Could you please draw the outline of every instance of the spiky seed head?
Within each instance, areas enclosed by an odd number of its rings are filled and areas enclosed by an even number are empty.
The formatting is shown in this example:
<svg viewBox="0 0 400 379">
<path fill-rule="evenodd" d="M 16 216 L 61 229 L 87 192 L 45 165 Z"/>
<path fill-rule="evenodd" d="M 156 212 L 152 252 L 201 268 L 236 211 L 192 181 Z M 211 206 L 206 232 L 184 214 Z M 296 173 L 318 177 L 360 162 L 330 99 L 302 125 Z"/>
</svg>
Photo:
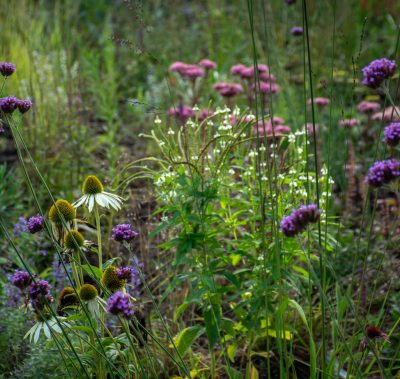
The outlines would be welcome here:
<svg viewBox="0 0 400 379">
<path fill-rule="evenodd" d="M 60 307 L 63 308 L 67 306 L 77 304 L 77 298 L 74 289 L 71 287 L 64 287 L 59 296 L 59 299 Z"/>
<path fill-rule="evenodd" d="M 65 248 L 72 250 L 77 250 L 84 245 L 84 238 L 82 234 L 78 231 L 74 230 L 71 230 L 65 235 L 64 240 L 64 244 Z"/>
<path fill-rule="evenodd" d="M 125 282 L 125 281 L 118 278 L 117 273 L 117 268 L 114 266 L 110 266 L 103 272 L 102 279 L 102 284 L 108 289 L 113 292 L 114 292 L 120 289 L 124 286 Z"/>
<path fill-rule="evenodd" d="M 75 208 L 66 200 L 60 199 L 55 202 L 55 205 L 52 205 L 49 211 L 49 219 L 54 223 L 58 224 L 62 224 L 62 220 L 58 212 L 59 211 L 64 218 L 66 222 L 73 221 L 76 217 L 76 212 Z"/>
<path fill-rule="evenodd" d="M 102 184 L 100 180 L 95 176 L 91 175 L 86 177 L 83 184 L 82 191 L 85 195 L 94 195 L 103 192 L 104 189 Z"/>
<path fill-rule="evenodd" d="M 79 290 L 79 297 L 84 301 L 88 301 L 92 300 L 98 296 L 98 291 L 95 286 L 94 286 L 90 284 L 85 284 L 81 286 Z"/>
</svg>

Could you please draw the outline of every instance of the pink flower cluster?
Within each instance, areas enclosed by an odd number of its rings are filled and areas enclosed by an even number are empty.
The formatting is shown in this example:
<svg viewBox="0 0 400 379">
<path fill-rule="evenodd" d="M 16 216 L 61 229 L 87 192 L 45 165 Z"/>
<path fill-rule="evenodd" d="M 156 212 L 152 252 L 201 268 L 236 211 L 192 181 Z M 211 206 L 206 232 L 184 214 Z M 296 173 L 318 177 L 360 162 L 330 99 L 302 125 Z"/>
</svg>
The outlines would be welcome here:
<svg viewBox="0 0 400 379">
<path fill-rule="evenodd" d="M 291 129 L 288 125 L 284 125 L 285 120 L 284 119 L 280 117 L 274 116 L 272 120 L 260 120 L 259 119 L 257 127 L 259 136 L 263 136 L 265 130 L 265 134 L 268 138 L 273 136 L 278 137 L 291 133 Z"/>
<path fill-rule="evenodd" d="M 203 59 L 197 64 L 189 64 L 179 61 L 175 62 L 169 67 L 169 71 L 178 73 L 182 78 L 187 78 L 192 80 L 196 80 L 197 78 L 205 76 L 206 71 L 213 69 L 217 67 L 216 63 L 208 59 Z"/>
</svg>

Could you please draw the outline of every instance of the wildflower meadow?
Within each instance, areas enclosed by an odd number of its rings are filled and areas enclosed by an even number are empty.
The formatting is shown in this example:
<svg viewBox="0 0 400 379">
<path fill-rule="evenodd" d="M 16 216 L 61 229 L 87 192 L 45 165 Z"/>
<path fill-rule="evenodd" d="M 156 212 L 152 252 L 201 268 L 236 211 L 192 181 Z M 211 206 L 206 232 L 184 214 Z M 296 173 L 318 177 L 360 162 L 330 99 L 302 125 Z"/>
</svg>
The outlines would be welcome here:
<svg viewBox="0 0 400 379">
<path fill-rule="evenodd" d="M 400 378 L 400 153 L 400 2 L 392 0 L 170 0 L 17 0 L 0 2 L 0 328 L 0 379 L 53 379 L 76 378 L 99 379 L 139 379 Z"/>
</svg>

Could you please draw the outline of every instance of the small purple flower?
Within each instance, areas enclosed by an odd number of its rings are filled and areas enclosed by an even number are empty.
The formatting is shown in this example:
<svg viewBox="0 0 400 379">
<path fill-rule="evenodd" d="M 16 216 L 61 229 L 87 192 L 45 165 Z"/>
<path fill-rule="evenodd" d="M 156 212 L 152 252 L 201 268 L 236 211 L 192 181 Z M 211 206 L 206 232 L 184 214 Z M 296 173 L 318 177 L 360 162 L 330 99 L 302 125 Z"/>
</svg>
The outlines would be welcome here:
<svg viewBox="0 0 400 379">
<path fill-rule="evenodd" d="M 133 277 L 134 273 L 131 267 L 119 267 L 121 268 L 117 268 L 116 272 L 115 272 L 118 279 L 122 280 L 131 281 Z"/>
<path fill-rule="evenodd" d="M 301 232 L 305 230 L 310 223 L 314 223 L 318 221 L 320 217 L 320 211 L 314 203 L 309 205 L 303 206 L 297 209 L 292 211 L 290 215 L 283 218 L 280 225 L 282 231 L 284 235 L 288 237 L 292 237 Z"/>
<path fill-rule="evenodd" d="M 320 97 L 316 97 L 312 100 L 314 100 L 314 104 L 315 104 L 319 107 L 324 107 L 330 104 L 330 99 L 328 98 Z M 307 102 L 307 104 L 311 104 L 312 99 L 308 99 Z"/>
<path fill-rule="evenodd" d="M 259 84 L 257 83 L 252 84 L 251 87 L 252 91 L 257 92 L 259 89 L 262 94 L 274 94 L 279 93 L 280 89 L 280 88 L 277 84 L 272 82 L 268 82 L 260 81 Z"/>
<path fill-rule="evenodd" d="M 44 226 L 44 218 L 39 214 L 38 214 L 35 216 L 30 217 L 27 224 L 27 228 L 29 232 L 29 233 L 34 234 L 42 230 Z"/>
<path fill-rule="evenodd" d="M 286 0 L 286 2 L 288 5 L 292 5 L 296 3 L 296 0 Z"/>
<path fill-rule="evenodd" d="M 299 26 L 296 26 L 292 27 L 290 31 L 293 36 L 299 36 L 303 34 L 303 28 Z"/>
<path fill-rule="evenodd" d="M 133 231 L 130 224 L 120 224 L 118 225 L 112 229 L 112 233 L 111 237 L 116 241 L 121 242 L 126 241 L 128 242 L 138 236 L 137 232 Z"/>
<path fill-rule="evenodd" d="M 107 304 L 107 312 L 108 312 L 114 315 L 121 315 L 127 318 L 131 318 L 134 313 L 134 307 L 130 300 L 130 295 L 126 293 L 117 292 L 108 299 Z"/>
<path fill-rule="evenodd" d="M 181 106 L 170 108 L 168 111 L 168 115 L 173 116 L 179 118 L 182 122 L 186 122 L 189 118 L 191 118 L 195 117 L 195 113 L 191 107 L 182 105 Z"/>
<path fill-rule="evenodd" d="M 359 120 L 354 118 L 350 118 L 352 119 L 344 119 L 340 120 L 339 125 L 345 128 L 351 128 L 356 126 L 360 124 Z"/>
<path fill-rule="evenodd" d="M 390 124 L 391 125 L 385 127 L 384 132 L 384 142 L 388 144 L 390 146 L 396 146 L 399 144 L 400 140 L 400 122 L 394 122 Z"/>
<path fill-rule="evenodd" d="M 362 101 L 358 104 L 357 108 L 360 113 L 370 114 L 373 113 L 378 112 L 380 109 L 380 104 L 376 102 Z"/>
<path fill-rule="evenodd" d="M 23 114 L 27 112 L 32 106 L 32 102 L 29 100 L 18 100 L 17 102 L 17 106 L 20 112 L 21 113 Z"/>
<path fill-rule="evenodd" d="M 204 69 L 208 70 L 215 69 L 217 68 L 217 64 L 214 62 L 208 59 L 202 59 L 199 63 L 199 65 L 203 67 Z"/>
<path fill-rule="evenodd" d="M 5 97 L 0 100 L 0 109 L 5 113 L 10 113 L 14 112 L 17 107 L 18 103 L 19 100 L 12 96 L 7 96 L 9 97 Z"/>
<path fill-rule="evenodd" d="M 400 160 L 394 159 L 389 159 L 387 160 L 379 161 L 374 163 L 365 179 L 365 182 L 374 187 L 379 187 L 392 181 L 400 176 Z"/>
<path fill-rule="evenodd" d="M 246 66 L 242 64 L 236 64 L 231 67 L 230 72 L 233 75 L 237 75 L 241 76 L 242 71 L 247 68 L 246 67 Z"/>
<path fill-rule="evenodd" d="M 35 311 L 39 311 L 43 309 L 44 305 L 54 300 L 50 293 L 51 285 L 45 280 L 40 279 L 35 282 L 32 282 L 29 288 L 29 294 L 30 302 Z"/>
<path fill-rule="evenodd" d="M 22 290 L 29 286 L 31 284 L 32 280 L 32 279 L 29 273 L 25 271 L 20 270 L 16 270 L 11 279 L 13 285 Z"/>
<path fill-rule="evenodd" d="M 16 67 L 13 63 L 7 62 L 0 62 L 0 74 L 5 77 L 7 77 L 11 75 L 16 71 Z"/>
<path fill-rule="evenodd" d="M 181 77 L 186 78 L 191 78 L 189 79 L 195 80 L 196 78 L 204 76 L 204 70 L 198 65 L 188 64 L 181 62 L 177 61 L 179 62 L 175 62 L 170 66 L 169 70 L 172 72 L 177 72 Z"/>
<path fill-rule="evenodd" d="M 19 217 L 18 221 L 14 226 L 13 231 L 15 236 L 19 236 L 23 233 L 28 231 L 27 226 L 28 220 L 24 217 Z"/>
<path fill-rule="evenodd" d="M 364 78 L 362 82 L 365 86 L 375 89 L 381 85 L 383 81 L 389 78 L 394 75 L 397 66 L 395 61 L 388 60 L 387 58 L 382 58 L 373 61 L 367 66 L 362 69 L 362 71 Z"/>
<path fill-rule="evenodd" d="M 0 122 L 0 134 L 4 133 L 5 131 L 5 130 L 2 124 Z"/>
<path fill-rule="evenodd" d="M 34 300 L 40 298 L 41 296 L 46 297 L 52 296 L 50 294 L 51 286 L 48 281 L 41 279 L 40 279 L 35 282 L 31 283 L 29 290 L 29 295 L 31 300 Z"/>
<path fill-rule="evenodd" d="M 240 93 L 243 92 L 243 87 L 239 84 L 233 83 L 219 82 L 221 83 L 217 83 L 212 87 L 216 90 L 217 90 L 220 95 L 224 97 L 231 97 L 235 96 Z"/>
</svg>

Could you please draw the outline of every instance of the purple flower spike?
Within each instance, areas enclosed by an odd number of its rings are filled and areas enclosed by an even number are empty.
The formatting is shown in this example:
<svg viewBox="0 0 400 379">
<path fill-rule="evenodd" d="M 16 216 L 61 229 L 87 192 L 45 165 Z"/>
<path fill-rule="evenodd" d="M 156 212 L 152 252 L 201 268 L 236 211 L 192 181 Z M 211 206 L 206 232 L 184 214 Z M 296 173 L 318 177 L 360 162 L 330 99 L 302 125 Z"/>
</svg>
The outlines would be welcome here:
<svg viewBox="0 0 400 379">
<path fill-rule="evenodd" d="M 27 112 L 32 106 L 32 102 L 29 100 L 18 100 L 17 105 L 17 106 L 19 110 L 22 114 Z"/>
<path fill-rule="evenodd" d="M 138 233 L 132 230 L 130 224 L 120 224 L 118 225 L 112 229 L 112 239 L 119 242 L 127 241 L 128 242 L 135 238 L 138 234 Z"/>
<path fill-rule="evenodd" d="M 0 109 L 5 113 L 11 113 L 15 111 L 17 107 L 18 103 L 19 100 L 12 96 L 7 96 L 9 97 L 5 97 L 0 100 Z"/>
<path fill-rule="evenodd" d="M 282 231 L 284 235 L 288 237 L 292 237 L 301 232 L 305 230 L 310 223 L 315 223 L 319 220 L 320 216 L 320 211 L 315 204 L 311 204 L 306 206 L 302 206 L 298 209 L 294 210 L 290 215 L 283 218 L 280 225 Z"/>
<path fill-rule="evenodd" d="M 396 146 L 399 144 L 400 140 L 400 122 L 394 122 L 389 125 L 390 126 L 385 127 L 384 132 L 384 137 L 385 135 L 384 141 L 390 146 Z"/>
<path fill-rule="evenodd" d="M 17 287 L 22 290 L 29 286 L 31 284 L 32 280 L 30 275 L 28 272 L 20 270 L 16 270 L 11 279 L 13 285 Z"/>
<path fill-rule="evenodd" d="M 5 77 L 7 77 L 11 75 L 16 71 L 16 67 L 13 63 L 5 62 L 0 62 L 0 74 Z"/>
<path fill-rule="evenodd" d="M 391 61 L 385 58 L 381 58 L 373 61 L 367 66 L 362 69 L 362 71 L 364 78 L 362 82 L 365 86 L 375 89 L 379 87 L 383 82 L 385 80 L 393 76 L 396 70 L 397 66 L 395 61 Z"/>
<path fill-rule="evenodd" d="M 292 5 L 296 3 L 296 0 L 286 0 L 286 2 L 288 5 Z"/>
<path fill-rule="evenodd" d="M 121 315 L 127 318 L 131 318 L 134 313 L 134 307 L 132 303 L 130 303 L 130 295 L 126 293 L 117 292 L 109 298 L 107 302 L 107 312 L 116 315 Z"/>
<path fill-rule="evenodd" d="M 118 278 L 118 279 L 123 280 L 131 281 L 133 277 L 134 273 L 132 268 L 130 267 L 120 267 L 122 268 L 118 268 L 115 272 Z"/>
<path fill-rule="evenodd" d="M 42 216 L 38 214 L 35 216 L 30 217 L 27 224 L 27 228 L 29 232 L 29 233 L 34 234 L 42 230 L 44 226 L 44 220 Z"/>
<path fill-rule="evenodd" d="M 375 162 L 369 170 L 369 172 L 365 179 L 365 182 L 374 187 L 379 187 L 390 182 L 394 180 L 400 176 L 400 160 L 394 159 L 386 160 Z"/>
</svg>

